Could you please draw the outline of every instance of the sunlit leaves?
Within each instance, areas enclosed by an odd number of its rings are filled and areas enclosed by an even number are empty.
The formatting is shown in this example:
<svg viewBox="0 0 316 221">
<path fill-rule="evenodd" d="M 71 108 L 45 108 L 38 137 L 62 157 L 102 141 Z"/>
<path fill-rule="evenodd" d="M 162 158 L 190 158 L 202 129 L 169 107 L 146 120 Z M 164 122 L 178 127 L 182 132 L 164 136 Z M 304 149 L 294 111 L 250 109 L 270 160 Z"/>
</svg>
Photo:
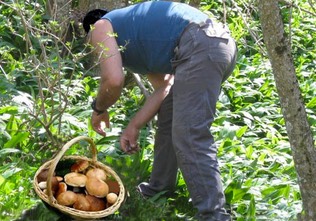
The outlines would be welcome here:
<svg viewBox="0 0 316 221">
<path fill-rule="evenodd" d="M 5 142 L 4 148 L 12 148 L 17 146 L 17 145 L 26 141 L 29 135 L 29 132 L 20 132 L 12 136 L 10 140 L 6 143 Z"/>
</svg>

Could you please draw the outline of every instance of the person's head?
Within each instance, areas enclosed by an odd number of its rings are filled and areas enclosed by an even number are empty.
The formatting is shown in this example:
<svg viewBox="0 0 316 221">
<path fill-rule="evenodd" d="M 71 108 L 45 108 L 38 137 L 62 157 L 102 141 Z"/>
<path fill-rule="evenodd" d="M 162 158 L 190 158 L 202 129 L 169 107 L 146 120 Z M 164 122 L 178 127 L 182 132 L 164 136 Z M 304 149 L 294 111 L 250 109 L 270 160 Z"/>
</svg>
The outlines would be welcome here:
<svg viewBox="0 0 316 221">
<path fill-rule="evenodd" d="M 82 23 L 83 25 L 83 27 L 86 33 L 89 33 L 90 29 L 91 24 L 92 25 L 105 15 L 105 14 L 109 12 L 105 9 L 96 9 L 89 11 L 85 16 Z"/>
</svg>

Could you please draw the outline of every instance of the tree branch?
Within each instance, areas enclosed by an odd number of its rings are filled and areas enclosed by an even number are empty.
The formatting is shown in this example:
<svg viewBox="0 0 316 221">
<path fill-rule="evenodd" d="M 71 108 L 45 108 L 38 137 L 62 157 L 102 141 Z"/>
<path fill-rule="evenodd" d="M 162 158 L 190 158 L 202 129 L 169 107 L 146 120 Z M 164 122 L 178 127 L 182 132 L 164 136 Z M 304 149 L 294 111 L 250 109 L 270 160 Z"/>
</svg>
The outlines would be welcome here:
<svg viewBox="0 0 316 221">
<path fill-rule="evenodd" d="M 132 73 L 132 75 L 136 83 L 140 89 L 143 94 L 144 94 L 146 98 L 150 96 L 150 94 L 147 90 L 143 83 L 142 83 L 141 79 L 139 75 L 135 73 Z"/>
</svg>

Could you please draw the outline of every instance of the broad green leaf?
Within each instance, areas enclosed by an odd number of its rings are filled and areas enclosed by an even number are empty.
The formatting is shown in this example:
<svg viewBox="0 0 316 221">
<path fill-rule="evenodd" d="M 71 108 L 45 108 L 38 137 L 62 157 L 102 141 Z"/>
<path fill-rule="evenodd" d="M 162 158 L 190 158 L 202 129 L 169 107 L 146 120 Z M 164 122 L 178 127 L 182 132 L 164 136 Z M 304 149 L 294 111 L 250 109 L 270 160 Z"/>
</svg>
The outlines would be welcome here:
<svg viewBox="0 0 316 221">
<path fill-rule="evenodd" d="M 23 105 L 24 105 L 29 109 L 31 110 L 33 107 L 33 102 L 32 98 L 29 94 L 19 91 L 18 93 L 19 95 L 13 97 L 13 101 L 18 104 Z"/>
<path fill-rule="evenodd" d="M 0 156 L 7 154 L 16 153 L 20 152 L 20 150 L 12 148 L 3 148 L 5 149 L 1 149 L 0 152 Z"/>
<path fill-rule="evenodd" d="M 256 219 L 256 205 L 254 196 L 252 194 L 251 198 L 247 213 L 247 220 L 250 221 L 255 221 Z"/>
<path fill-rule="evenodd" d="M 249 128 L 246 126 L 244 126 L 242 127 L 236 131 L 236 136 L 239 138 L 243 136 L 247 130 Z"/>
<path fill-rule="evenodd" d="M 246 148 L 246 156 L 248 159 L 252 159 L 253 157 L 252 158 L 253 151 L 254 153 L 253 147 L 254 146 L 250 145 Z"/>
<path fill-rule="evenodd" d="M 0 186 L 4 183 L 5 179 L 4 177 L 0 175 Z"/>
<path fill-rule="evenodd" d="M 316 107 L 316 97 L 314 97 L 311 101 L 310 100 L 306 106 L 308 108 L 312 108 Z"/>
<path fill-rule="evenodd" d="M 243 199 L 243 198 L 248 192 L 250 188 L 237 188 L 239 189 L 234 189 L 233 202 L 237 202 Z"/>
<path fill-rule="evenodd" d="M 254 120 L 253 115 L 246 111 L 241 111 L 240 113 L 244 115 L 244 117 L 245 117 L 251 120 Z"/>
<path fill-rule="evenodd" d="M 0 114 L 6 114 L 4 113 L 9 114 L 17 114 L 18 112 L 18 107 L 14 106 L 7 106 L 3 107 L 0 107 Z"/>
<path fill-rule="evenodd" d="M 22 169 L 17 167 L 12 167 L 14 168 L 11 168 L 3 172 L 2 176 L 6 179 L 19 172 L 23 170 Z"/>
<path fill-rule="evenodd" d="M 119 137 L 115 135 L 111 136 L 107 136 L 102 138 L 96 142 L 96 145 L 100 145 L 109 144 L 111 142 L 120 140 L 119 139 Z"/>
<path fill-rule="evenodd" d="M 29 136 L 29 132 L 20 132 L 15 135 L 13 136 L 12 137 L 7 143 L 5 143 L 4 147 L 7 148 L 11 148 L 15 147 L 20 143 L 24 141 L 25 141 L 25 139 Z"/>
</svg>

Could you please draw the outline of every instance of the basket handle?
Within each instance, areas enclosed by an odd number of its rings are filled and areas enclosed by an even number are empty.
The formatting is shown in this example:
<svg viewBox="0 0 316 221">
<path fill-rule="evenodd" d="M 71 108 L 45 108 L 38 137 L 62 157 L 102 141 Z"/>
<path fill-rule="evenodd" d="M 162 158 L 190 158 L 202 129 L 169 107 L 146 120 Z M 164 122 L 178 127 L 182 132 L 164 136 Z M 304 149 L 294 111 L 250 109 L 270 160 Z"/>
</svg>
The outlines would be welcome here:
<svg viewBox="0 0 316 221">
<path fill-rule="evenodd" d="M 87 141 L 90 145 L 90 150 L 92 154 L 92 161 L 95 162 L 97 161 L 97 151 L 96 146 L 91 138 L 84 136 L 79 136 L 75 138 L 74 138 L 65 144 L 60 151 L 55 157 L 50 165 L 48 173 L 47 182 L 47 192 L 49 203 L 52 204 L 53 200 L 52 185 L 51 181 L 55 170 L 58 163 L 68 149 L 74 144 L 82 140 L 83 140 Z"/>
</svg>

